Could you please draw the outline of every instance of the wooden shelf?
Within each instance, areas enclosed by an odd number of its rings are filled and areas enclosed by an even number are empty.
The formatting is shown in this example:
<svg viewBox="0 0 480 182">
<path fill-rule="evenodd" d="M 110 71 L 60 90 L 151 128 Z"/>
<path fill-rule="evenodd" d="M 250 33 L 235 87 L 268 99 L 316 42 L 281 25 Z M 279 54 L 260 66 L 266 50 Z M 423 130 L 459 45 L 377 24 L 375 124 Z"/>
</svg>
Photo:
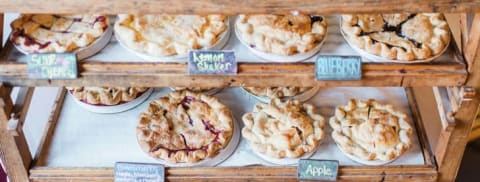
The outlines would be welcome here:
<svg viewBox="0 0 480 182">
<path fill-rule="evenodd" d="M 407 11 L 412 12 L 477 12 L 480 7 L 480 3 L 475 0 L 454 1 L 448 0 L 426 0 L 422 1 L 410 0 L 400 0 L 396 1 L 380 0 L 376 1 L 364 0 L 338 0 L 334 1 L 328 0 L 265 0 L 261 1 L 253 0 L 236 1 L 228 0 L 217 0 L 213 1 L 203 0 L 184 0 L 180 1 L 160 0 L 153 1 L 149 0 L 112 1 L 110 0 L 64 0 L 60 2 L 55 0 L 44 0 L 40 3 L 33 0 L 2 0 L 0 3 L 0 12 L 42 13 L 108 13 L 112 14 L 121 13 L 141 13 L 145 14 L 158 13 L 187 13 L 198 14 L 217 13 L 228 14 L 251 13 L 287 13 L 291 11 L 300 11 L 306 13 L 324 14 L 341 13 L 398 13 Z"/>
<path fill-rule="evenodd" d="M 419 86 L 460 86 L 464 84 L 468 76 L 465 62 L 458 52 L 456 46 L 453 42 L 448 50 L 441 56 L 430 63 L 416 64 L 377 63 L 364 60 L 362 81 L 315 81 L 314 68 L 315 56 L 301 63 L 290 63 L 286 64 L 266 62 L 252 54 L 246 47 L 242 45 L 233 33 L 233 22 L 235 18 L 231 17 L 231 34 L 228 42 L 224 49 L 234 51 L 239 64 L 239 71 L 237 75 L 205 76 L 188 75 L 185 60 L 181 60 L 176 63 L 155 63 L 144 60 L 122 47 L 113 36 L 109 44 L 99 54 L 79 63 L 79 79 L 71 80 L 33 80 L 27 78 L 26 56 L 17 51 L 10 43 L 6 45 L 0 57 L 0 82 L 7 84 L 21 86 L 135 86 L 161 87 L 174 86 L 213 87 L 236 86 L 357 86 L 400 86 L 404 87 Z M 316 55 L 359 55 L 345 42 L 343 37 L 340 33 L 338 17 L 332 16 L 327 16 L 328 28 L 327 37 L 321 51 Z"/>
<path fill-rule="evenodd" d="M 136 146 L 135 129 L 138 114 L 154 99 L 170 91 L 163 89 L 158 89 L 144 103 L 129 111 L 117 114 L 99 114 L 91 113 L 78 107 L 70 95 L 66 95 L 65 89 L 59 94 L 54 106 L 41 143 L 30 172 L 30 178 L 34 181 L 49 181 L 73 179 L 79 181 L 85 180 L 106 181 L 113 181 L 113 164 L 117 161 L 126 161 L 146 163 L 157 162 L 146 155 Z M 422 121 L 412 89 L 392 88 L 354 88 L 350 89 L 323 90 L 309 102 L 315 105 L 322 115 L 326 117 L 334 111 L 332 107 L 334 102 L 321 102 L 332 95 L 339 95 L 335 103 L 346 101 L 344 95 L 355 95 L 359 98 L 365 98 L 374 95 L 391 103 L 398 109 L 406 113 L 415 129 L 412 148 L 400 158 L 391 163 L 380 167 L 361 165 L 352 161 L 337 151 L 337 147 L 331 139 L 329 133 L 319 147 L 319 151 L 310 158 L 315 159 L 328 158 L 340 161 L 339 180 L 363 180 L 376 181 L 387 180 L 404 181 L 408 180 L 427 181 L 435 181 L 438 176 L 432 152 L 427 142 L 424 125 L 428 125 Z M 296 166 L 273 166 L 259 158 L 251 152 L 246 142 L 242 140 L 232 156 L 216 167 L 169 167 L 166 171 L 166 178 L 170 181 L 197 181 L 231 179 L 235 181 L 246 180 L 262 180 L 275 181 L 280 179 L 290 181 L 297 181 Z M 238 122 L 242 114 L 241 110 L 249 110 L 257 101 L 237 89 L 229 89 L 216 94 L 232 111 L 234 117 Z M 94 137 L 97 142 L 90 142 Z M 92 152 L 97 155 L 91 156 Z M 118 153 L 120 147 L 122 152 Z"/>
</svg>

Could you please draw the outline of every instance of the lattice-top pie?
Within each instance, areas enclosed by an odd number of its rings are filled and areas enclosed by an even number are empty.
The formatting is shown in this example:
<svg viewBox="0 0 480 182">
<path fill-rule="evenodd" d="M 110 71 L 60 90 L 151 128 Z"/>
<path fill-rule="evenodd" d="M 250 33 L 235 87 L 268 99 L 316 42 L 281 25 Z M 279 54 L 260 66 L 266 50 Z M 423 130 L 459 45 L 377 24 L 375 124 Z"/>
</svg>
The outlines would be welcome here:
<svg viewBox="0 0 480 182">
<path fill-rule="evenodd" d="M 293 55 L 299 53 L 305 53 L 310 51 L 320 44 L 325 37 L 327 26 L 326 20 L 321 16 L 295 15 L 240 15 L 236 23 L 236 27 L 240 37 L 238 37 L 251 47 L 259 50 L 263 52 L 272 53 L 280 55 Z"/>
<path fill-rule="evenodd" d="M 311 87 L 244 87 L 244 89 L 253 94 L 258 96 L 271 98 L 275 98 L 292 97 L 303 93 L 313 88 Z"/>
<path fill-rule="evenodd" d="M 173 163 L 180 162 L 186 162 L 191 163 L 216 156 L 220 150 L 225 148 L 230 141 L 233 133 L 233 120 L 229 109 L 216 98 L 202 94 L 185 91 L 172 92 L 166 96 L 157 99 L 151 102 L 147 110 L 141 114 L 139 123 L 137 127 L 137 137 L 142 149 L 152 157 L 165 160 Z"/>
<path fill-rule="evenodd" d="M 87 47 L 104 34 L 109 25 L 109 22 L 107 16 L 101 15 L 67 15 L 45 14 L 25 14 L 11 23 L 12 31 L 10 38 L 11 41 L 24 51 L 32 53 L 53 53 L 72 52 L 80 48 Z"/>
<path fill-rule="evenodd" d="M 254 106 L 253 112 L 245 114 L 242 119 L 245 125 L 242 131 L 243 137 L 248 140 L 251 147 L 258 152 L 274 158 L 299 158 L 305 153 L 313 152 L 316 148 L 320 140 L 324 137 L 324 133 L 323 129 L 325 122 L 324 118 L 320 114 L 316 113 L 313 105 L 307 104 L 302 104 L 296 100 L 289 100 L 283 103 L 279 98 L 270 100 L 272 101 L 268 104 L 259 103 Z"/>
<path fill-rule="evenodd" d="M 333 129 L 332 136 L 337 145 L 346 153 L 363 160 L 372 160 L 389 161 L 399 157 L 412 146 L 412 142 L 411 137 L 413 130 L 407 120 L 407 116 L 403 113 L 396 110 L 390 105 L 384 105 L 379 103 L 374 100 L 363 101 L 351 99 L 346 106 L 338 106 L 335 111 L 335 116 L 330 118 L 330 124 Z"/>
<path fill-rule="evenodd" d="M 193 15 L 119 15 L 119 19 L 115 24 L 115 32 L 122 43 L 129 48 L 142 53 L 153 56 L 186 55 L 189 50 L 200 49 L 213 46 L 220 40 L 221 36 L 227 29 L 226 16 L 218 15 L 209 15 L 205 16 Z"/>
<path fill-rule="evenodd" d="M 77 99 L 85 103 L 93 105 L 105 105 L 103 106 L 117 105 L 123 103 L 128 102 L 138 97 L 145 92 L 149 88 L 139 87 L 67 87 L 70 93 Z"/>
<path fill-rule="evenodd" d="M 343 15 L 342 20 L 341 29 L 345 35 L 350 44 L 359 48 L 371 54 L 394 60 L 401 60 L 405 61 L 416 60 L 424 60 L 435 56 L 441 54 L 450 41 L 450 33 L 448 25 L 442 14 L 432 13 L 421 13 L 419 14 L 371 14 Z"/>
</svg>

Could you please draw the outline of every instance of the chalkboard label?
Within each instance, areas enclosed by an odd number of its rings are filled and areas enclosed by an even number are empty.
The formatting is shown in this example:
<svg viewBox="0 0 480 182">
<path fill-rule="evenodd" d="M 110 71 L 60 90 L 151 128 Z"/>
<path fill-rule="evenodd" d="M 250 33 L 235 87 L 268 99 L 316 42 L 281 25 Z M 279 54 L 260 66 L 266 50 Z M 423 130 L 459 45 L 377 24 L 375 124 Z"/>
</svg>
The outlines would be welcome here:
<svg viewBox="0 0 480 182">
<path fill-rule="evenodd" d="M 315 75 L 317 80 L 360 80 L 362 75 L 362 68 L 361 57 L 357 56 L 319 56 L 316 61 L 315 68 Z"/>
<path fill-rule="evenodd" d="M 117 182 L 165 182 L 165 170 L 164 166 L 159 164 L 138 163 L 116 162 L 114 170 L 114 181 Z"/>
<path fill-rule="evenodd" d="M 28 60 L 27 67 L 28 77 L 32 79 L 73 79 L 77 78 L 77 59 L 76 54 L 72 53 L 43 53 L 41 54 L 28 54 Z"/>
<path fill-rule="evenodd" d="M 188 68 L 189 74 L 220 74 L 218 75 L 227 74 L 237 74 L 237 62 L 233 51 L 206 50 L 198 50 L 196 51 L 189 51 L 189 57 Z"/>
<path fill-rule="evenodd" d="M 336 181 L 337 179 L 339 163 L 335 160 L 316 160 L 300 159 L 299 162 L 297 170 L 298 179 L 301 180 L 313 180 L 332 181 Z"/>
</svg>

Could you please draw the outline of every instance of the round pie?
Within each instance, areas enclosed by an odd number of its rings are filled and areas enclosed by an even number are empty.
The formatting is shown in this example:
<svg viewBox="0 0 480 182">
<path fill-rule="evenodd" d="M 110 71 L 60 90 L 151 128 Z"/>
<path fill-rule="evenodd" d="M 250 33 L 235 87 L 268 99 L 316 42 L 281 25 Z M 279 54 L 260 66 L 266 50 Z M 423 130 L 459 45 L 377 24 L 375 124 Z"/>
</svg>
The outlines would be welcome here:
<svg viewBox="0 0 480 182">
<path fill-rule="evenodd" d="M 251 47 L 260 51 L 280 55 L 288 56 L 300 53 L 305 53 L 310 51 L 319 45 L 325 37 L 327 29 L 327 21 L 321 16 L 313 16 L 303 15 L 240 15 L 236 22 L 236 26 L 240 39 Z"/>
<path fill-rule="evenodd" d="M 75 50 L 89 46 L 103 35 L 108 27 L 109 23 L 107 16 L 101 15 L 68 15 L 46 14 L 25 14 L 11 23 L 12 31 L 10 38 L 11 41 L 21 49 L 30 53 L 53 53 L 74 52 Z"/>
<path fill-rule="evenodd" d="M 258 152 L 274 158 L 298 158 L 307 153 L 315 151 L 320 141 L 324 136 L 323 128 L 325 124 L 324 118 L 314 110 L 314 106 L 309 104 L 302 104 L 298 101 L 293 99 L 283 102 L 279 98 L 270 100 L 272 101 L 268 104 L 259 103 L 254 106 L 253 112 L 245 114 L 242 118 L 245 126 L 242 130 L 242 135 L 249 143 L 252 148 Z"/>
<path fill-rule="evenodd" d="M 305 92 L 313 88 L 311 87 L 244 87 L 244 89 L 253 94 L 261 97 L 276 98 L 291 97 L 296 96 Z"/>
<path fill-rule="evenodd" d="M 211 158 L 215 156 L 228 145 L 233 133 L 233 119 L 228 108 L 217 99 L 213 97 L 202 94 L 185 91 L 178 91 L 170 93 L 166 96 L 157 99 L 151 102 L 147 110 L 140 115 L 140 121 L 137 127 L 137 137 L 142 150 L 148 153 L 151 157 L 164 160 L 173 163 L 183 162 L 188 163 L 197 162 L 207 158 Z"/>
<path fill-rule="evenodd" d="M 96 105 L 107 106 L 116 105 L 131 101 L 135 99 L 145 92 L 146 92 L 148 88 L 140 87 L 67 87 L 67 90 L 72 94 L 74 98 L 88 104 L 92 105 Z"/>
<path fill-rule="evenodd" d="M 347 15 L 342 16 L 341 30 L 350 44 L 368 53 L 388 59 L 393 60 L 407 61 L 418 60 L 424 60 L 433 57 L 442 53 L 448 45 L 451 38 L 448 25 L 442 14 L 434 13 L 420 13 L 418 14 L 369 14 Z"/>
<path fill-rule="evenodd" d="M 373 161 L 371 160 L 390 161 L 399 157 L 412 146 L 411 136 L 413 132 L 405 114 L 394 109 L 392 105 L 384 105 L 379 103 L 374 100 L 363 101 L 351 99 L 346 106 L 338 106 L 335 111 L 335 116 L 331 117 L 329 122 L 333 129 L 332 136 L 337 145 L 344 152 L 362 160 Z"/>
<path fill-rule="evenodd" d="M 227 31 L 227 27 L 226 16 L 218 15 L 209 15 L 205 16 L 193 15 L 120 15 L 115 25 L 115 32 L 119 41 L 129 48 L 133 50 L 147 55 L 160 57 L 162 56 L 185 55 L 191 50 L 206 48 L 214 46 L 221 38 L 223 33 Z"/>
</svg>

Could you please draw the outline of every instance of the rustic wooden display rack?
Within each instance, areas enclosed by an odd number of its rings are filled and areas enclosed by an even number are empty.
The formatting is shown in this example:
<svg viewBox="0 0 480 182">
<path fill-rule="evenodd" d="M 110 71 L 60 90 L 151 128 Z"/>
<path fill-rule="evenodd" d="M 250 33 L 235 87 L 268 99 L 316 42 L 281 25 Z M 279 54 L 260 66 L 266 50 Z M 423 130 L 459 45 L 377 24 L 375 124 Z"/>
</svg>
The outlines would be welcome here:
<svg viewBox="0 0 480 182">
<path fill-rule="evenodd" d="M 176 86 L 313 86 L 400 86 L 405 87 L 432 86 L 440 115 L 440 121 L 423 121 L 416 101 L 418 97 L 414 88 L 406 88 L 408 98 L 418 132 L 424 158 L 424 165 L 386 166 L 340 166 L 339 180 L 359 180 L 380 181 L 385 180 L 454 181 L 479 103 L 480 97 L 476 94 L 480 85 L 480 10 L 480 2 L 474 0 L 466 1 L 427 0 L 423 1 L 404 0 L 400 1 L 302 0 L 283 1 L 279 0 L 258 1 L 250 0 L 245 1 L 211 0 L 197 1 L 191 0 L 175 1 L 161 0 L 155 1 L 145 0 L 111 1 L 106 0 L 62 1 L 45 0 L 40 3 L 36 1 L 14 1 L 0 0 L 0 12 L 41 13 L 188 13 L 196 14 L 221 13 L 230 15 L 242 13 L 289 13 L 293 11 L 315 14 L 368 13 L 423 12 L 460 13 L 461 39 L 458 47 L 452 42 L 452 48 L 456 53 L 450 62 L 444 63 L 406 64 L 378 63 L 367 63 L 363 65 L 363 78 L 359 81 L 316 81 L 314 77 L 314 63 L 275 64 L 271 63 L 240 63 L 238 75 L 232 76 L 191 76 L 186 73 L 186 65 L 178 63 L 115 63 L 82 61 L 79 65 L 79 79 L 71 80 L 29 80 L 26 75 L 26 64 L 9 60 L 11 49 L 10 44 L 6 44 L 0 55 L 0 107 L 0 155 L 9 175 L 11 181 L 80 181 L 84 180 L 113 181 L 113 168 L 90 168 L 86 167 L 64 168 L 41 167 L 35 166 L 36 161 L 45 151 L 44 147 L 53 133 L 65 96 L 64 90 L 57 97 L 56 103 L 44 133 L 37 156 L 32 157 L 28 148 L 22 127 L 32 96 L 33 88 L 29 88 L 21 108 L 14 105 L 10 97 L 12 86 L 126 86 L 146 86 L 153 87 Z M 274 167 L 252 166 L 250 167 L 221 167 L 167 168 L 166 179 L 173 181 L 200 180 L 296 180 L 296 167 Z M 438 147 L 432 148 L 429 144 L 425 130 L 429 125 L 441 123 L 443 127 L 438 138 Z M 0 14 L 0 31 L 4 29 L 3 14 Z M 9 119 L 19 117 L 19 123 L 14 123 Z"/>
</svg>

